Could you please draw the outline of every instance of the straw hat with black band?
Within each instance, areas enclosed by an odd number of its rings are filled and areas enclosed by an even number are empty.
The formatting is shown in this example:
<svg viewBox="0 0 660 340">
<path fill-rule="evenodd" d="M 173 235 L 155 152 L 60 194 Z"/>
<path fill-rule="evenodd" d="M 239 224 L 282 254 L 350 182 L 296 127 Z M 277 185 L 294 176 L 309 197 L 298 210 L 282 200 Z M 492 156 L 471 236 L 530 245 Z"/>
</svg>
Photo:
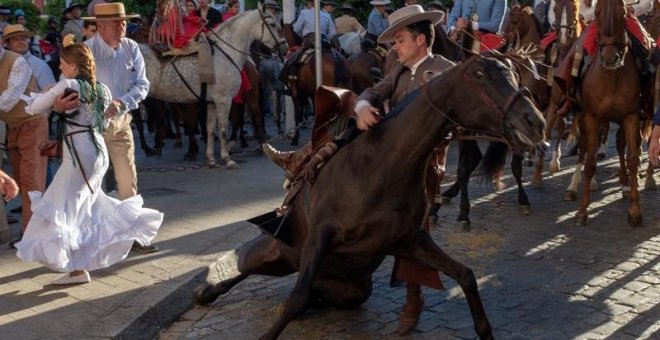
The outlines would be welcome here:
<svg viewBox="0 0 660 340">
<path fill-rule="evenodd" d="M 445 14 L 441 11 L 426 11 L 419 5 L 410 5 L 397 10 L 392 13 L 388 16 L 389 27 L 378 37 L 378 43 L 390 43 L 394 41 L 394 34 L 398 31 L 410 25 L 424 21 L 429 21 L 434 26 L 441 22 Z"/>
<path fill-rule="evenodd" d="M 106 21 L 125 20 L 134 18 L 138 18 L 141 16 L 138 14 L 126 14 L 123 3 L 102 3 L 98 4 L 94 7 L 95 11 L 95 17 L 83 17 L 82 20 L 97 21 Z"/>
<path fill-rule="evenodd" d="M 13 25 L 8 25 L 3 29 L 2 34 L 2 35 L 6 42 L 9 39 L 13 37 L 20 36 L 31 37 L 32 35 L 33 34 L 22 25 L 18 24 L 11 24 Z"/>
</svg>

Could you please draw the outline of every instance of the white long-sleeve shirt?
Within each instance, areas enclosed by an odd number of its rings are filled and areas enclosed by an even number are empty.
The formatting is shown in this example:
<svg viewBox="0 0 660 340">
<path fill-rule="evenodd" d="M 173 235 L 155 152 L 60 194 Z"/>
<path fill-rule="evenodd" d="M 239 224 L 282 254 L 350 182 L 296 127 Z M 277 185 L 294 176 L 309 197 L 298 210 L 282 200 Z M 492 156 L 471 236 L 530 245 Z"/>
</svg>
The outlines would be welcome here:
<svg viewBox="0 0 660 340">
<path fill-rule="evenodd" d="M 7 80 L 7 87 L 0 95 L 0 111 L 9 111 L 13 109 L 19 101 L 22 95 L 24 94 L 31 79 L 32 72 L 28 63 L 23 57 L 18 57 L 13 64 L 10 73 L 9 77 Z M 3 58 L 6 51 L 0 47 L 0 60 Z"/>
</svg>

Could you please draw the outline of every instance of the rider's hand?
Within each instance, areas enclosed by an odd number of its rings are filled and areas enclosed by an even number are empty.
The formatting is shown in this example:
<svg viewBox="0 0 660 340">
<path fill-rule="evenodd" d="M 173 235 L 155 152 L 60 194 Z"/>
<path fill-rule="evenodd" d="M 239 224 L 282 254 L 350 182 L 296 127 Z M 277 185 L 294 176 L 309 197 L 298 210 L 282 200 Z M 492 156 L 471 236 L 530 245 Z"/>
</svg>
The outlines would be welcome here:
<svg viewBox="0 0 660 340">
<path fill-rule="evenodd" d="M 467 28 L 469 24 L 469 20 L 468 20 L 464 18 L 458 18 L 456 22 L 456 28 L 459 29 L 465 29 Z"/>
<path fill-rule="evenodd" d="M 363 108 L 356 112 L 357 120 L 357 126 L 359 130 L 365 131 L 380 121 L 380 118 L 378 109 L 372 106 L 367 106 Z"/>
<path fill-rule="evenodd" d="M 80 101 L 77 93 L 71 93 L 65 97 L 64 94 L 61 95 L 56 98 L 52 105 L 52 110 L 61 113 L 71 109 L 78 108 L 80 105 Z"/>
</svg>

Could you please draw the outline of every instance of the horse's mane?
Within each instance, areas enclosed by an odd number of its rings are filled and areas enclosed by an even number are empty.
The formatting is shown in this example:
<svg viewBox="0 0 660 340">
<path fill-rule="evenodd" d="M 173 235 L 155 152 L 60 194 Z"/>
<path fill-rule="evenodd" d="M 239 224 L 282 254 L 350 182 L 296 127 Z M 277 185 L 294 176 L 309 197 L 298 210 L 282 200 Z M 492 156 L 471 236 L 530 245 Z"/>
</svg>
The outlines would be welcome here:
<svg viewBox="0 0 660 340">
<path fill-rule="evenodd" d="M 526 6 L 523 10 L 523 11 L 529 13 L 528 17 L 530 17 L 532 21 L 534 26 L 542 37 L 546 32 L 543 31 L 541 22 L 539 20 L 536 15 L 533 14 L 533 10 L 530 6 Z M 580 0 L 576 0 L 574 1 L 578 1 Z M 525 10 L 528 9 L 530 10 Z"/>
</svg>

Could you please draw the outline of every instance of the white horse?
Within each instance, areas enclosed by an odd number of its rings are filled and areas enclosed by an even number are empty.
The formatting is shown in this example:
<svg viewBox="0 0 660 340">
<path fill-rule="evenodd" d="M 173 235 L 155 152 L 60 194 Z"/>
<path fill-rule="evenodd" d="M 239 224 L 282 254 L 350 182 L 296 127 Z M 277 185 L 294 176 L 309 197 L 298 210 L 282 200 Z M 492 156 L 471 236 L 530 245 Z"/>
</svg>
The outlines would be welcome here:
<svg viewBox="0 0 660 340">
<path fill-rule="evenodd" d="M 219 132 L 221 159 L 226 162 L 227 169 L 238 169 L 238 164 L 230 159 L 226 135 L 228 123 L 228 114 L 232 103 L 232 99 L 238 92 L 241 82 L 240 70 L 246 61 L 250 45 L 257 39 L 271 48 L 281 45 L 285 47 L 285 41 L 281 34 L 281 28 L 278 22 L 269 11 L 264 12 L 260 8 L 242 13 L 221 24 L 207 35 L 214 43 L 212 47 L 214 51 L 213 60 L 215 79 L 215 84 L 208 84 L 207 92 L 214 105 L 209 104 L 207 123 L 207 145 L 206 149 L 207 163 L 212 166 L 216 165 L 214 154 L 214 136 L 217 127 Z M 145 60 L 147 77 L 151 83 L 149 95 L 154 98 L 173 103 L 196 103 L 201 90 L 198 72 L 198 55 L 185 56 L 166 61 L 160 61 L 148 45 L 139 45 Z"/>
</svg>

